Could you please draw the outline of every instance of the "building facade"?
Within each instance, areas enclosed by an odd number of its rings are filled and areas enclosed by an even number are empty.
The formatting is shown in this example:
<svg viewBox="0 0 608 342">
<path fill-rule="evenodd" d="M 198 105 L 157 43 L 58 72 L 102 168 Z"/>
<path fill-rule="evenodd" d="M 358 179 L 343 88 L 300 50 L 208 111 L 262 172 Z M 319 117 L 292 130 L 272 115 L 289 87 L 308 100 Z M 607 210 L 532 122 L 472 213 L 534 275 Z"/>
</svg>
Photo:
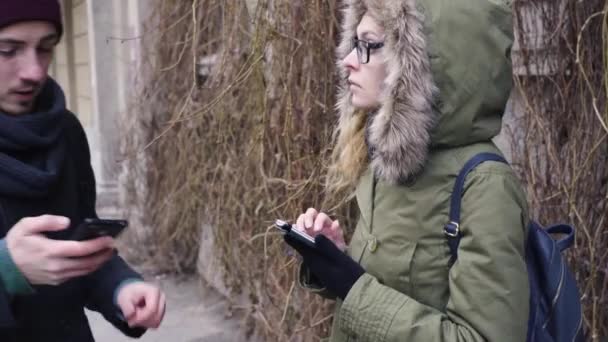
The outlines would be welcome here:
<svg viewBox="0 0 608 342">
<path fill-rule="evenodd" d="M 130 101 L 130 91 L 133 87 L 141 49 L 139 37 L 142 33 L 143 21 L 146 16 L 146 9 L 151 1 L 129 0 L 61 0 L 64 20 L 65 35 L 57 47 L 54 63 L 51 67 L 50 73 L 64 89 L 68 106 L 80 119 L 88 135 L 92 154 L 92 162 L 97 179 L 98 193 L 98 209 L 110 216 L 118 204 L 117 194 L 120 158 L 119 147 L 120 142 L 119 131 L 121 117 L 125 115 Z"/>
</svg>

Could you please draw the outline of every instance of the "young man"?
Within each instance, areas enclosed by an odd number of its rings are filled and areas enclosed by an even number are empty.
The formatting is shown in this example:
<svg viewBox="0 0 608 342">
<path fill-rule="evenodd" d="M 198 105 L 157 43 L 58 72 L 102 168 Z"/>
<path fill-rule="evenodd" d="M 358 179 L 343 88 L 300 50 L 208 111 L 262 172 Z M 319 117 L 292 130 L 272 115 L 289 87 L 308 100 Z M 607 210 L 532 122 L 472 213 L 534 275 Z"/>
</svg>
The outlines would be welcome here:
<svg viewBox="0 0 608 342">
<path fill-rule="evenodd" d="M 62 34 L 61 14 L 58 0 L 1 0 L 0 8 L 0 341 L 94 341 L 84 311 L 85 306 L 101 313 L 110 322 L 128 336 L 139 337 L 149 328 L 158 327 L 164 315 L 165 295 L 155 286 L 145 282 L 114 251 L 112 238 L 103 237 L 81 242 L 68 240 L 74 229 L 84 218 L 95 217 L 95 183 L 86 136 L 76 117 L 66 109 L 63 91 L 47 74 L 54 48 Z"/>
</svg>

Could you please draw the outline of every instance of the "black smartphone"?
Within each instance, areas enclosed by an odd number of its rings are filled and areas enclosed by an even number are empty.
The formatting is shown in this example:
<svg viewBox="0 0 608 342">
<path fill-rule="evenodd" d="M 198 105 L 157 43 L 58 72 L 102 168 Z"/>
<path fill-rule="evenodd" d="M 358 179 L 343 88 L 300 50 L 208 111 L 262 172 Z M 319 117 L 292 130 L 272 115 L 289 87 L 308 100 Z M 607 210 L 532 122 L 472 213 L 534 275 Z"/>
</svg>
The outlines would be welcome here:
<svg viewBox="0 0 608 342">
<path fill-rule="evenodd" d="M 315 247 L 315 241 L 313 237 L 304 232 L 298 230 L 291 224 L 285 221 L 281 220 L 275 220 L 275 227 L 282 231 L 284 233 L 310 247 L 313 248 Z"/>
<path fill-rule="evenodd" d="M 128 225 L 128 221 L 124 220 L 108 219 L 87 218 L 78 226 L 72 236 L 71 240 L 83 241 L 99 237 L 106 236 L 117 237 Z"/>
</svg>

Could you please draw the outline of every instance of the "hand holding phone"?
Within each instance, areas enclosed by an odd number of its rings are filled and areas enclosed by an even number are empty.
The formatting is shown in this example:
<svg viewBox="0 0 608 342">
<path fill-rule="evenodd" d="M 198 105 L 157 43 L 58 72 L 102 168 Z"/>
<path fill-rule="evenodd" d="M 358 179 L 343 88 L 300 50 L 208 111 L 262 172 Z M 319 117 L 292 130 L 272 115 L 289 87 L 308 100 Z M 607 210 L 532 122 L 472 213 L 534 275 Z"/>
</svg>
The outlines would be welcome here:
<svg viewBox="0 0 608 342">
<path fill-rule="evenodd" d="M 333 242 L 342 250 L 346 250 L 345 234 L 338 220 L 331 218 L 328 214 L 311 207 L 306 210 L 306 212 L 299 215 L 294 225 L 297 229 L 315 237 L 320 234 L 325 236 Z"/>
<path fill-rule="evenodd" d="M 275 227 L 282 231 L 285 234 L 295 239 L 312 248 L 316 247 L 315 246 L 315 239 L 311 236 L 304 232 L 299 230 L 294 226 L 286 221 L 280 220 L 275 220 Z"/>
<path fill-rule="evenodd" d="M 43 215 L 36 217 L 27 217 L 22 219 L 10 229 L 5 239 L 7 248 L 15 265 L 30 284 L 39 285 L 59 285 L 71 279 L 89 274 L 95 271 L 110 259 L 114 254 L 112 238 L 103 238 L 77 242 L 48 238 L 47 234 L 64 231 L 69 225 L 71 220 L 62 216 Z"/>
<path fill-rule="evenodd" d="M 83 241 L 93 239 L 104 236 L 109 236 L 114 238 L 121 234 L 124 229 L 128 226 L 128 221 L 124 220 L 105 219 L 87 218 L 77 227 L 70 240 Z"/>
</svg>

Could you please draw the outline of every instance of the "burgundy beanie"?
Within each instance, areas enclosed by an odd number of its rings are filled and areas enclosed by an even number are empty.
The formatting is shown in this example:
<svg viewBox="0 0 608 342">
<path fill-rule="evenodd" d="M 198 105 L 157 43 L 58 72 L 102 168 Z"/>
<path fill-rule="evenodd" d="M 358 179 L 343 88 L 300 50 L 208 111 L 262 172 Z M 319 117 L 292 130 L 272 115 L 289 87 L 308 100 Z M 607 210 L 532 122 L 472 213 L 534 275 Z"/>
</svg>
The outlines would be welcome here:
<svg viewBox="0 0 608 342">
<path fill-rule="evenodd" d="M 60 5 L 58 0 L 0 0 L 0 28 L 19 22 L 40 20 L 50 22 L 55 25 L 60 36 L 63 31 Z"/>
</svg>

